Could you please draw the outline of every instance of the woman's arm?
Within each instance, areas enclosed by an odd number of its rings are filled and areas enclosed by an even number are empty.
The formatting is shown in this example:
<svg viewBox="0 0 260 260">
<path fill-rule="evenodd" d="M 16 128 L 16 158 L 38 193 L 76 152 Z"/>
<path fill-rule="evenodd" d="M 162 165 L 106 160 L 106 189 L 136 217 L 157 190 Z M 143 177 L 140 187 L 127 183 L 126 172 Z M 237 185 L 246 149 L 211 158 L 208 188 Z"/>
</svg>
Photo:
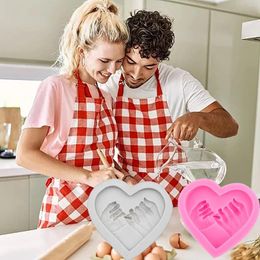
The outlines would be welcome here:
<svg viewBox="0 0 260 260">
<path fill-rule="evenodd" d="M 40 128 L 27 128 L 23 130 L 18 143 L 17 152 L 17 156 L 16 160 L 17 164 L 34 172 L 38 172 L 47 176 L 63 179 L 63 180 L 76 182 L 86 184 L 93 187 L 105 180 L 112 178 L 117 178 L 114 176 L 119 174 L 112 168 L 108 168 L 101 170 L 93 172 L 86 170 L 82 168 L 69 165 L 54 158 L 48 155 L 40 150 L 42 144 L 48 132 L 49 128 L 48 126 L 44 126 Z"/>
</svg>

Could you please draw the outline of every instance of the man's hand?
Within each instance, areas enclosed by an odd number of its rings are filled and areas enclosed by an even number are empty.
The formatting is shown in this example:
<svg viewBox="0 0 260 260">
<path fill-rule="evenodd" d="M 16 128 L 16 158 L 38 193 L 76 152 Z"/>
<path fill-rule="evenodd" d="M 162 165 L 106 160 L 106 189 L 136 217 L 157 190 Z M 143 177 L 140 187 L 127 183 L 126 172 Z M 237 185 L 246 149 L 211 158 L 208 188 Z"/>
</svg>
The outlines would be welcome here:
<svg viewBox="0 0 260 260">
<path fill-rule="evenodd" d="M 196 135 L 200 126 L 200 119 L 199 112 L 192 112 L 184 115 L 180 117 L 175 120 L 167 131 L 166 139 L 168 139 L 170 136 L 175 139 L 180 141 L 185 140 L 191 141 Z"/>
<path fill-rule="evenodd" d="M 199 128 L 217 137 L 225 138 L 233 136 L 237 134 L 238 130 L 238 125 L 236 121 L 232 117 L 217 101 L 216 101 L 209 105 L 205 108 L 198 112 L 191 112 L 184 115 L 176 119 L 170 127 L 167 132 L 166 139 L 167 139 L 171 136 L 178 141 L 185 140 L 189 141 L 193 139 L 196 135 Z"/>
</svg>

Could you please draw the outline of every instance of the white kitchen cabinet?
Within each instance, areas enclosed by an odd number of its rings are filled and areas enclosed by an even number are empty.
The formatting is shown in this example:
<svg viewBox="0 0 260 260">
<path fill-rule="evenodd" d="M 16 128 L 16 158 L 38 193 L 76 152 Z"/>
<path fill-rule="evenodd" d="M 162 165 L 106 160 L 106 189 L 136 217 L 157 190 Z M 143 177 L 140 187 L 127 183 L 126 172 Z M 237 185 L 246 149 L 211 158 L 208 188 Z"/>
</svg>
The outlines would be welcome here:
<svg viewBox="0 0 260 260">
<path fill-rule="evenodd" d="M 11 233 L 15 232 L 38 228 L 37 227 L 39 212 L 43 196 L 45 192 L 45 184 L 47 177 L 41 175 L 35 174 L 23 176 L 15 177 L 0 177 L 0 200 L 1 204 L 0 225 L 0 234 Z"/>
<path fill-rule="evenodd" d="M 1 204 L 0 219 L 0 234 L 10 233 L 15 232 L 28 230 L 29 226 L 29 187 L 28 176 L 21 177 L 0 178 L 0 200 Z"/>
<path fill-rule="evenodd" d="M 256 109 L 258 78 L 259 49 L 260 45 L 255 42 L 241 41 L 241 26 L 244 21 L 250 20 L 246 17 L 222 12 L 212 11 L 211 16 L 210 39 L 209 58 L 208 89 L 217 100 L 235 117 L 239 124 L 239 134 L 235 137 L 221 140 L 206 133 L 205 142 L 206 146 L 220 154 L 227 163 L 227 174 L 224 183 L 241 182 L 250 186 L 251 182 L 253 151 Z"/>
<path fill-rule="evenodd" d="M 84 2 L 84 0 L 75 0 L 71 1 L 67 0 L 43 1 L 39 0 L 28 0 L 25 2 L 18 0 L 8 1 L 0 0 L 1 7 L 0 10 L 0 34 L 2 35 L 0 43 L 0 60 L 12 59 L 17 60 L 27 60 L 27 62 L 34 63 L 38 61 L 44 61 L 51 63 L 58 58 L 58 52 L 59 40 L 63 32 L 63 30 L 74 10 Z"/>
<path fill-rule="evenodd" d="M 40 175 L 31 175 L 29 179 L 29 185 L 30 189 L 29 200 L 30 211 L 29 216 L 29 222 L 30 224 L 29 229 L 33 229 L 37 228 L 39 213 L 43 197 L 45 193 L 46 188 L 45 183 L 47 179 L 47 177 Z"/>
<path fill-rule="evenodd" d="M 12 60 L 24 63 L 39 63 L 46 62 L 47 64 L 51 64 L 58 58 L 59 50 L 59 41 L 65 27 L 75 9 L 79 7 L 86 0 L 58 0 L 52 1 L 32 0 L 28 0 L 25 2 L 18 0 L 8 1 L 0 0 L 0 34 L 2 35 L 0 43 L 0 61 Z M 115 2 L 118 6 L 122 15 L 123 15 L 123 0 L 115 0 Z"/>
</svg>

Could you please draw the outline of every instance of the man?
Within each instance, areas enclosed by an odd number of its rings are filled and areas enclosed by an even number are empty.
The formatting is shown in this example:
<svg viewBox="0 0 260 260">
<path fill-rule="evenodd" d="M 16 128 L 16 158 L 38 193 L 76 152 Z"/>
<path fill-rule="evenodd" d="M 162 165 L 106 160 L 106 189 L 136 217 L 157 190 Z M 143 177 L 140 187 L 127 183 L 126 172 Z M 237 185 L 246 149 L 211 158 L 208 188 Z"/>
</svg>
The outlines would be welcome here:
<svg viewBox="0 0 260 260">
<path fill-rule="evenodd" d="M 171 137 L 179 142 L 183 140 L 193 140 L 199 128 L 219 137 L 229 137 L 237 134 L 238 125 L 228 112 L 205 90 L 199 81 L 186 71 L 161 63 L 163 60 L 167 60 L 170 54 L 170 48 L 174 45 L 175 37 L 171 29 L 172 24 L 170 18 L 160 15 L 157 11 L 153 12 L 141 10 L 126 20 L 130 33 L 130 39 L 127 45 L 126 54 L 122 66 L 122 71 L 114 75 L 107 84 L 108 90 L 114 98 L 114 111 L 119 133 L 117 146 L 119 154 L 118 159 L 120 166 L 130 174 L 129 178 L 136 182 L 143 180 L 155 181 L 156 163 L 158 154 L 167 143 L 167 139 Z M 163 185 L 172 198 L 173 205 L 177 205 L 178 194 L 186 183 L 179 173 L 162 172 L 157 181 Z M 185 161 L 185 155 L 179 148 L 174 158 L 175 162 Z M 169 148 L 160 160 L 164 161 L 168 159 L 173 148 Z"/>
</svg>

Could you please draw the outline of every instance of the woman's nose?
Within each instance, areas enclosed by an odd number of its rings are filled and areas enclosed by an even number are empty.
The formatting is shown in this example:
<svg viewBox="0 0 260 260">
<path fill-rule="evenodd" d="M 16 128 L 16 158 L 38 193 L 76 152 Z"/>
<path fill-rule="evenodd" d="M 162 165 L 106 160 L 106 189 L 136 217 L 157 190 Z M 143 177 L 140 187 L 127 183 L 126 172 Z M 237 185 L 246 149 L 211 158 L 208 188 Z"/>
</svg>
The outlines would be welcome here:
<svg viewBox="0 0 260 260">
<path fill-rule="evenodd" d="M 116 67 L 115 63 L 110 63 L 109 67 L 108 68 L 109 73 L 114 74 L 116 71 Z"/>
</svg>

